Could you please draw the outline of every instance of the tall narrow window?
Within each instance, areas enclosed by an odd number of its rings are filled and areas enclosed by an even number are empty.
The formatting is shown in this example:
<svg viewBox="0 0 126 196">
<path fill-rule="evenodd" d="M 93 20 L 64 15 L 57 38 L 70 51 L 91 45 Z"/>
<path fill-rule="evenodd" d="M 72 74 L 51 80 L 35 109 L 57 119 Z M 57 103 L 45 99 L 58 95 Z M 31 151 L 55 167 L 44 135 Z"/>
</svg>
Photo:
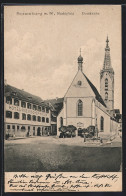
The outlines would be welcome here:
<svg viewBox="0 0 126 196">
<path fill-rule="evenodd" d="M 42 117 L 42 122 L 45 122 L 45 117 Z"/>
<path fill-rule="evenodd" d="M 19 119 L 19 113 L 18 112 L 14 112 L 14 119 Z"/>
<path fill-rule="evenodd" d="M 101 132 L 105 131 L 104 130 L 104 119 L 101 115 L 100 124 Z"/>
<path fill-rule="evenodd" d="M 80 99 L 77 104 L 77 112 L 78 116 L 82 116 L 83 114 L 83 103 Z"/>
<path fill-rule="evenodd" d="M 32 118 L 33 118 L 33 121 L 36 121 L 36 116 L 34 114 Z"/>
<path fill-rule="evenodd" d="M 14 99 L 14 105 L 19 106 L 19 100 L 18 99 Z"/>
<path fill-rule="evenodd" d="M 35 105 L 33 105 L 33 110 L 37 110 L 37 106 Z"/>
<path fill-rule="evenodd" d="M 60 127 L 63 126 L 63 119 L 64 118 L 60 117 Z"/>
<path fill-rule="evenodd" d="M 27 108 L 30 109 L 31 109 L 31 104 L 29 103 L 27 103 Z"/>
<path fill-rule="evenodd" d="M 41 122 L 41 117 L 39 115 L 37 118 L 38 122 Z"/>
<path fill-rule="evenodd" d="M 27 120 L 31 120 L 31 115 L 29 113 L 27 116 Z"/>
<path fill-rule="evenodd" d="M 46 123 L 49 123 L 49 118 L 46 118 Z"/>
<path fill-rule="evenodd" d="M 21 103 L 21 107 L 26 108 L 26 102 L 22 101 Z"/>
<path fill-rule="evenodd" d="M 106 77 L 105 82 L 105 90 L 108 90 L 108 79 Z"/>
<path fill-rule="evenodd" d="M 22 120 L 26 120 L 26 114 L 24 113 L 22 113 Z"/>
<path fill-rule="evenodd" d="M 41 111 L 41 107 L 39 105 L 38 107 L 38 111 Z"/>
<path fill-rule="evenodd" d="M 108 100 L 108 94 L 109 93 L 105 92 L 105 100 Z"/>
<path fill-rule="evenodd" d="M 8 104 L 12 104 L 12 98 L 10 97 L 6 97 L 6 103 Z"/>
</svg>

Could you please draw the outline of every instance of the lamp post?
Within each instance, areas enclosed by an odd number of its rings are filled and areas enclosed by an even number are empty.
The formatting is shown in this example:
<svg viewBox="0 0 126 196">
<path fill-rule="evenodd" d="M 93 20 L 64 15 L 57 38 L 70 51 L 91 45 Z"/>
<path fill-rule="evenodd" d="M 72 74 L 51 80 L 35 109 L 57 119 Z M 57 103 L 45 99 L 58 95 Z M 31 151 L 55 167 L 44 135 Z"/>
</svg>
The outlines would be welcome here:
<svg viewBox="0 0 126 196">
<path fill-rule="evenodd" d="M 98 132 L 97 119 L 97 114 L 96 116 L 96 123 L 95 127 L 97 139 L 98 139 Z"/>
</svg>

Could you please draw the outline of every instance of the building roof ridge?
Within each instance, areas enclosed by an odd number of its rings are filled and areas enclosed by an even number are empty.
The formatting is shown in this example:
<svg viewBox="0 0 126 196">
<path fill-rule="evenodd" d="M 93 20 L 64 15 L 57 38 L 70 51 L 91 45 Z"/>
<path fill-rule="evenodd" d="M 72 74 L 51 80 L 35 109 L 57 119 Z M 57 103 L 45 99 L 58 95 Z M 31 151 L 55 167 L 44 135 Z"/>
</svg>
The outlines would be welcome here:
<svg viewBox="0 0 126 196">
<path fill-rule="evenodd" d="M 96 97 L 97 101 L 99 101 L 105 108 L 106 106 L 106 105 L 103 100 L 100 94 L 97 89 L 94 85 L 84 73 L 82 72 L 87 81 L 94 93 Z"/>
</svg>

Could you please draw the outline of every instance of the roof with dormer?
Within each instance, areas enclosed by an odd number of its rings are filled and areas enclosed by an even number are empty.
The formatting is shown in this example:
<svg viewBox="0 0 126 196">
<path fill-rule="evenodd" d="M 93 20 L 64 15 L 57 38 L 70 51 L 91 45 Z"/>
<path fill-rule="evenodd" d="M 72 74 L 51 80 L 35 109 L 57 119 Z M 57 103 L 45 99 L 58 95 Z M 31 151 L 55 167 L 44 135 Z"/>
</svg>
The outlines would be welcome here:
<svg viewBox="0 0 126 196">
<path fill-rule="evenodd" d="M 25 101 L 30 103 L 34 103 L 35 104 L 48 106 L 47 103 L 44 102 L 43 99 L 38 96 L 36 96 L 30 93 L 25 91 L 12 86 L 7 84 L 7 85 L 4 86 L 4 95 L 5 97 L 9 96 L 13 98 L 17 98 L 17 99 Z"/>
</svg>

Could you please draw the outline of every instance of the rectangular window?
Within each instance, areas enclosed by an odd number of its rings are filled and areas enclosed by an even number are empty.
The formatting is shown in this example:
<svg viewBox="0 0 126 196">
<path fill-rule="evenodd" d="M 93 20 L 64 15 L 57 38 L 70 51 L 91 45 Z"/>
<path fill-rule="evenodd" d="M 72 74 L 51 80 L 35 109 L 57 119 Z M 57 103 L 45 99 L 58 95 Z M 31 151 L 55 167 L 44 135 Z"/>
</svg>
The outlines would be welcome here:
<svg viewBox="0 0 126 196">
<path fill-rule="evenodd" d="M 31 120 L 31 115 L 29 113 L 27 116 L 27 120 Z"/>
<path fill-rule="evenodd" d="M 19 106 L 19 100 L 18 99 L 14 99 L 14 104 L 15 106 Z"/>
<path fill-rule="evenodd" d="M 22 120 L 26 120 L 26 114 L 22 113 Z"/>
<path fill-rule="evenodd" d="M 22 101 L 21 103 L 21 107 L 26 108 L 26 102 Z"/>
<path fill-rule="evenodd" d="M 13 125 L 12 128 L 13 129 L 15 130 L 15 125 Z"/>
<path fill-rule="evenodd" d="M 6 97 L 6 103 L 8 104 L 12 104 L 12 98 L 10 97 Z"/>
<path fill-rule="evenodd" d="M 27 103 L 27 108 L 30 109 L 31 109 L 31 104 L 29 103 Z"/>
<path fill-rule="evenodd" d="M 19 126 L 17 126 L 17 130 L 19 130 Z"/>
<path fill-rule="evenodd" d="M 38 116 L 38 122 L 41 122 L 41 118 L 42 117 Z"/>
<path fill-rule="evenodd" d="M 46 108 L 46 113 L 49 113 L 49 108 Z"/>
<path fill-rule="evenodd" d="M 10 129 L 10 125 L 7 125 L 7 129 Z"/>
<path fill-rule="evenodd" d="M 19 113 L 18 112 L 14 112 L 14 119 L 19 119 Z"/>
<path fill-rule="evenodd" d="M 46 118 L 46 123 L 49 123 L 49 118 Z"/>
<path fill-rule="evenodd" d="M 10 111 L 6 111 L 6 118 L 12 118 L 12 112 Z"/>
<path fill-rule="evenodd" d="M 36 110 L 37 108 L 37 106 L 35 105 L 33 105 L 33 110 Z"/>
<path fill-rule="evenodd" d="M 42 122 L 45 122 L 45 117 L 42 117 Z"/>
<path fill-rule="evenodd" d="M 35 130 L 35 127 L 33 127 L 33 130 Z"/>
<path fill-rule="evenodd" d="M 36 121 L 36 117 L 37 116 L 33 115 L 33 121 Z"/>
<path fill-rule="evenodd" d="M 41 107 L 39 105 L 38 107 L 38 111 L 41 111 Z"/>
<path fill-rule="evenodd" d="M 45 108 L 46 107 L 42 106 L 42 112 L 45 112 Z"/>
</svg>

